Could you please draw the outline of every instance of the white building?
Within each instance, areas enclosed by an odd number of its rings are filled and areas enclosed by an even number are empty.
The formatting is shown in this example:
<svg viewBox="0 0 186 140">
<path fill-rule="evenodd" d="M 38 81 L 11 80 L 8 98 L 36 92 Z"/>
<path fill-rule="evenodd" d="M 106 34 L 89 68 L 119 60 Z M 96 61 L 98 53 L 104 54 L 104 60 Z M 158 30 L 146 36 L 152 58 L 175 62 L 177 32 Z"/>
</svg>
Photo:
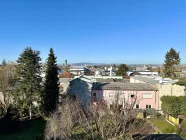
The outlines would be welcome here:
<svg viewBox="0 0 186 140">
<path fill-rule="evenodd" d="M 76 75 L 81 75 L 85 74 L 89 72 L 88 68 L 87 68 L 83 66 L 71 66 L 70 69 L 70 73 Z"/>
</svg>

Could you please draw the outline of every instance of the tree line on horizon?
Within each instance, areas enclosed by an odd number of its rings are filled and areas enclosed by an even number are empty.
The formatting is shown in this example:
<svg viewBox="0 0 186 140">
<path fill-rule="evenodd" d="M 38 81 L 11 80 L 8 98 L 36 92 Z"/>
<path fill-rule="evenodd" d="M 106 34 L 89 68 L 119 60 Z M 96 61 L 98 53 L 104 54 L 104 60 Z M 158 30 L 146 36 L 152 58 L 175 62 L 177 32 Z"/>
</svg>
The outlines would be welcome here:
<svg viewBox="0 0 186 140">
<path fill-rule="evenodd" d="M 177 76 L 175 72 L 176 70 L 176 65 L 177 67 L 180 63 L 181 59 L 179 53 L 180 52 L 178 52 L 173 48 L 172 48 L 168 51 L 167 52 L 165 56 L 165 58 L 163 66 L 164 66 L 163 71 L 163 75 L 161 76 L 165 77 L 176 78 Z M 125 76 L 128 70 L 129 70 L 129 66 L 128 66 L 125 64 L 120 64 L 117 71 L 116 70 L 116 75 L 121 76 Z M 149 67 L 146 69 L 152 71 L 152 67 Z M 158 71 L 160 74 L 160 69 Z"/>
</svg>

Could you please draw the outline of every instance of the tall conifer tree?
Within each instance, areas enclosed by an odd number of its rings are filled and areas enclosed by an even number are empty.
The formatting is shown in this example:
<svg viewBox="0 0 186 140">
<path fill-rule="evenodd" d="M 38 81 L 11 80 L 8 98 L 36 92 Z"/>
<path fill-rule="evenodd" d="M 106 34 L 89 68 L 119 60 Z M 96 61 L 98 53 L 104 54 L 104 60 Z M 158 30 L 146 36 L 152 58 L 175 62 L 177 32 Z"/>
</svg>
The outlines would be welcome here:
<svg viewBox="0 0 186 140">
<path fill-rule="evenodd" d="M 39 109 L 41 102 L 41 93 L 42 95 L 41 86 L 41 80 L 40 73 L 41 75 L 40 69 L 41 71 L 41 66 L 40 62 L 41 60 L 39 51 L 32 50 L 32 48 L 31 47 L 27 47 L 22 54 L 21 53 L 17 61 L 18 65 L 17 66 L 16 73 L 17 81 L 19 81 L 19 82 L 15 88 L 13 94 L 14 105 L 18 110 L 20 117 L 22 117 L 26 115 L 28 116 L 29 115 L 31 120 L 33 114 L 37 114 L 39 113 Z"/>
<path fill-rule="evenodd" d="M 56 63 L 56 59 L 57 59 L 55 56 L 53 49 L 51 47 L 50 52 L 50 53 L 47 60 L 46 73 L 45 77 L 44 90 L 44 112 L 47 114 L 53 111 L 57 108 L 58 99 L 59 89 L 59 85 L 58 80 L 59 82 L 58 73 L 58 67 Z"/>
<path fill-rule="evenodd" d="M 176 67 L 179 63 L 180 65 L 181 58 L 180 60 L 179 52 L 176 52 L 176 50 L 172 48 L 166 53 L 165 57 L 164 70 L 164 72 L 163 70 L 165 76 L 170 77 L 176 77 L 175 70 L 175 65 Z"/>
</svg>

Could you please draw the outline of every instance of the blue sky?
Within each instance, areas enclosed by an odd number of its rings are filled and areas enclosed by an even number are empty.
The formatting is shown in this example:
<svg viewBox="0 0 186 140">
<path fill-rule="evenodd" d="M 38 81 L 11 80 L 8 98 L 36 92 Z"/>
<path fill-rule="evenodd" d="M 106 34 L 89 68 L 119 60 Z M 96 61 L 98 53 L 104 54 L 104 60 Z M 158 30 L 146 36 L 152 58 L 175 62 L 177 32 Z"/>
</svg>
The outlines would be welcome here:
<svg viewBox="0 0 186 140">
<path fill-rule="evenodd" d="M 146 63 L 163 64 L 165 53 L 172 47 L 179 51 L 182 59 L 182 63 L 186 63 L 186 0 L 28 0 L 0 0 L 0 61 L 4 58 L 8 60 L 16 60 L 19 55 L 27 45 L 41 52 L 41 57 L 45 60 L 51 47 L 53 48 L 58 58 L 58 63 L 63 63 L 66 58 L 69 63 L 80 62 L 122 63 L 131 64 Z"/>
</svg>

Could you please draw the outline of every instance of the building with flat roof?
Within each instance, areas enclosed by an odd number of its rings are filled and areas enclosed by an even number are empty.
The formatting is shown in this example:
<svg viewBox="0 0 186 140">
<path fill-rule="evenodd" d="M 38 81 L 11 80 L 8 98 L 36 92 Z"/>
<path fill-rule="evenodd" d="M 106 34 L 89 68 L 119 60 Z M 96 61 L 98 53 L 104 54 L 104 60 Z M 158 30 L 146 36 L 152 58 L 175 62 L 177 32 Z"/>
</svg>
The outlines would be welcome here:
<svg viewBox="0 0 186 140">
<path fill-rule="evenodd" d="M 76 75 L 81 75 L 89 73 L 89 69 L 83 66 L 71 66 L 70 69 L 70 73 Z"/>
</svg>

